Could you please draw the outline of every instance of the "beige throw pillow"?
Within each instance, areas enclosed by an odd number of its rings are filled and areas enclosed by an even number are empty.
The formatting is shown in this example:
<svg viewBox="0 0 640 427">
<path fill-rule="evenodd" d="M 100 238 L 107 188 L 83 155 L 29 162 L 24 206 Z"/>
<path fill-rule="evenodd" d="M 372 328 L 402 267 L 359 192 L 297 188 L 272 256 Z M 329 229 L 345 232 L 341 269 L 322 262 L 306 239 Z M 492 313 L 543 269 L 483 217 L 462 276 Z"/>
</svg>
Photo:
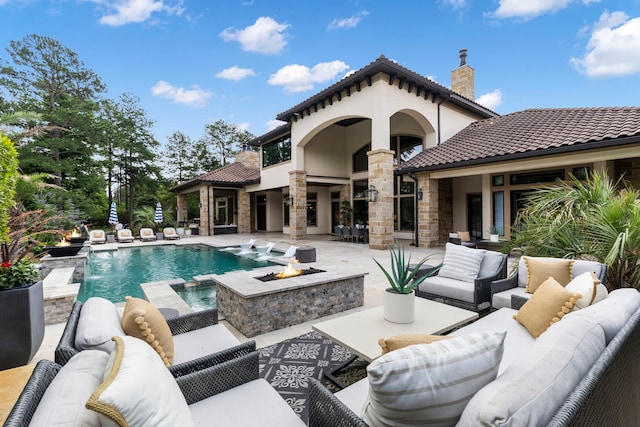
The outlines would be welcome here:
<svg viewBox="0 0 640 427">
<path fill-rule="evenodd" d="M 428 344 L 445 339 L 452 338 L 449 336 L 422 334 L 403 334 L 392 336 L 386 339 L 380 338 L 378 342 L 382 350 L 382 355 L 395 350 L 416 344 Z"/>
<path fill-rule="evenodd" d="M 567 290 L 552 277 L 550 277 L 540 285 L 536 291 L 513 317 L 526 328 L 534 338 L 537 338 L 544 332 L 554 323 L 560 320 L 563 316 L 571 311 L 577 299 L 583 296 L 579 294 L 574 294 Z"/>
<path fill-rule="evenodd" d="M 542 282 L 546 281 L 549 277 L 553 277 L 560 285 L 565 286 L 572 280 L 572 269 L 574 260 L 557 258 L 541 258 L 524 256 L 523 258 L 527 268 L 528 278 L 526 285 L 526 293 L 534 293 Z"/>
<path fill-rule="evenodd" d="M 458 237 L 461 241 L 462 242 L 469 242 L 470 240 L 470 232 L 468 231 L 458 231 L 457 233 Z"/>
<path fill-rule="evenodd" d="M 173 363 L 174 350 L 173 337 L 170 329 L 164 317 L 157 308 L 147 301 L 142 299 L 127 296 L 122 318 L 122 328 L 127 335 L 142 339 L 148 343 L 160 356 L 166 366 L 171 366 Z"/>
</svg>

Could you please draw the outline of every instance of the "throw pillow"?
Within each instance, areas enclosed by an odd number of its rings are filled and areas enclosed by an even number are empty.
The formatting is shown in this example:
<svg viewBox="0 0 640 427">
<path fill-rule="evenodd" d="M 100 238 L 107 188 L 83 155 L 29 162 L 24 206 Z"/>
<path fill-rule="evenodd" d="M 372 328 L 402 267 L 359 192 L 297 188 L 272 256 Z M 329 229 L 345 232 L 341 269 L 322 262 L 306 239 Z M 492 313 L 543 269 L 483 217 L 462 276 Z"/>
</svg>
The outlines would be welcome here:
<svg viewBox="0 0 640 427">
<path fill-rule="evenodd" d="M 395 350 L 416 344 L 428 344 L 445 339 L 452 338 L 449 336 L 422 334 L 403 334 L 392 336 L 386 339 L 381 338 L 378 342 L 382 350 L 382 355 Z"/>
<path fill-rule="evenodd" d="M 170 329 L 164 317 L 157 308 L 147 301 L 142 299 L 127 296 L 122 318 L 122 327 L 127 335 L 139 338 L 147 342 L 161 357 L 166 366 L 172 366 L 174 352 L 173 337 Z"/>
<path fill-rule="evenodd" d="M 474 249 L 463 246 L 447 243 L 445 246 L 445 253 L 443 265 L 438 274 L 440 276 L 467 282 L 473 282 L 478 276 L 482 261 L 487 250 L 482 250 Z"/>
<path fill-rule="evenodd" d="M 469 231 L 459 231 L 456 233 L 461 242 L 469 242 L 470 240 L 470 235 Z"/>
<path fill-rule="evenodd" d="M 570 282 L 572 277 L 572 267 L 575 260 L 556 258 L 546 258 L 528 257 L 523 257 L 527 270 L 528 279 L 526 285 L 526 293 L 534 293 L 541 283 L 548 279 L 549 277 L 553 277 L 557 282 L 564 286 Z"/>
<path fill-rule="evenodd" d="M 593 272 L 586 272 L 572 279 L 565 287 L 565 289 L 572 293 L 579 293 L 583 297 L 577 299 L 573 309 L 574 311 L 585 308 L 594 303 L 597 293 L 597 286 L 602 283 L 595 275 Z"/>
<path fill-rule="evenodd" d="M 421 425 L 438 420 L 454 426 L 467 403 L 476 392 L 496 378 L 503 351 L 503 344 L 506 332 L 496 332 L 488 331 L 456 337 L 427 344 L 412 345 L 386 354 L 374 360 L 367 368 L 367 375 L 369 386 L 369 398 L 364 410 L 363 419 L 371 427 L 395 425 Z"/>
<path fill-rule="evenodd" d="M 101 423 L 102 427 L 117 425 L 122 427 L 135 426 L 189 426 L 193 425 L 189 409 L 185 398 L 172 375 L 150 347 L 138 338 L 125 336 L 113 338 L 116 344 L 116 349 L 110 356 L 104 371 L 103 382 L 93 393 L 87 402 L 86 407 L 101 414 Z"/>
<path fill-rule="evenodd" d="M 110 301 L 106 299 L 98 297 L 93 297 L 88 299 L 82 306 L 78 319 L 74 342 L 75 347 L 80 350 L 101 350 L 111 354 L 115 347 L 111 337 L 125 335 L 121 325 L 121 320 L 119 312 L 116 306 Z"/>
<path fill-rule="evenodd" d="M 577 299 L 581 298 L 583 295 L 572 293 L 567 290 L 552 277 L 551 277 L 540 285 L 537 290 L 520 309 L 513 317 L 528 330 L 534 338 L 537 338 L 544 332 L 554 323 L 558 321 L 567 313 L 571 311 Z"/>
</svg>

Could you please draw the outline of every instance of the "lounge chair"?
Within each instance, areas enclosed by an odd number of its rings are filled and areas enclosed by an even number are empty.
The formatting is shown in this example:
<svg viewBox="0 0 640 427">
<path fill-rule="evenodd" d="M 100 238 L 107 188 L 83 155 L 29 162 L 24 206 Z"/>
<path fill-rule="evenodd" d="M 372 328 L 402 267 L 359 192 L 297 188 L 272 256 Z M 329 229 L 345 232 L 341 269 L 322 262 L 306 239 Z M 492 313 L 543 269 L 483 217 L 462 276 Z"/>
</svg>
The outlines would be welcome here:
<svg viewBox="0 0 640 427">
<path fill-rule="evenodd" d="M 117 236 L 118 242 L 122 243 L 125 242 L 132 242 L 134 241 L 134 237 L 130 229 L 122 228 L 124 229 L 117 230 Z"/>
<path fill-rule="evenodd" d="M 141 228 L 140 231 L 140 239 L 143 241 L 149 241 L 156 240 L 156 236 L 154 232 L 151 228 Z"/>
<path fill-rule="evenodd" d="M 284 253 L 283 255 L 279 256 L 275 256 L 267 255 L 257 258 L 259 260 L 273 260 L 275 261 L 281 259 L 286 260 L 287 258 L 291 258 L 295 257 L 296 251 L 299 248 L 296 246 L 290 246 Z"/>
<path fill-rule="evenodd" d="M 235 250 L 239 248 L 243 251 L 247 251 L 252 248 L 255 243 L 256 239 L 250 239 L 248 242 L 242 243 L 238 246 L 232 246 L 221 249 L 222 251 L 226 251 Z"/>
<path fill-rule="evenodd" d="M 89 233 L 89 239 L 91 244 L 95 244 L 94 243 L 98 244 L 102 243 L 102 244 L 106 243 L 106 235 L 104 231 L 102 230 L 91 230 Z"/>
<path fill-rule="evenodd" d="M 180 235 L 177 233 L 175 228 L 173 227 L 165 227 L 163 231 L 164 238 L 167 239 L 180 239 Z"/>
<path fill-rule="evenodd" d="M 269 242 L 265 245 L 255 246 L 256 250 L 257 250 L 259 255 L 264 256 L 270 253 L 275 245 L 275 243 Z"/>
</svg>

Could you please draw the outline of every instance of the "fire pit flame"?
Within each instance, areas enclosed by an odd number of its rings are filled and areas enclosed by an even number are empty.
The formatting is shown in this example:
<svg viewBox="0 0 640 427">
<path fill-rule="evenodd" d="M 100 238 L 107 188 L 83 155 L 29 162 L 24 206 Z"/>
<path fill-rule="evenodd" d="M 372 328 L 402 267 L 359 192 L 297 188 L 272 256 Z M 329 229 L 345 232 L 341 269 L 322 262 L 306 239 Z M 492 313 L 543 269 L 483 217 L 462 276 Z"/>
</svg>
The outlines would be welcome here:
<svg viewBox="0 0 640 427">
<path fill-rule="evenodd" d="M 284 269 L 282 272 L 275 274 L 275 277 L 279 279 L 291 277 L 294 277 L 302 274 L 302 270 L 300 269 L 295 268 L 290 262 Z M 299 264 L 299 260 L 295 259 L 293 264 L 297 265 Z"/>
<path fill-rule="evenodd" d="M 55 245 L 59 247 L 65 246 L 69 246 L 70 244 L 70 242 L 69 242 L 63 238 Z"/>
</svg>

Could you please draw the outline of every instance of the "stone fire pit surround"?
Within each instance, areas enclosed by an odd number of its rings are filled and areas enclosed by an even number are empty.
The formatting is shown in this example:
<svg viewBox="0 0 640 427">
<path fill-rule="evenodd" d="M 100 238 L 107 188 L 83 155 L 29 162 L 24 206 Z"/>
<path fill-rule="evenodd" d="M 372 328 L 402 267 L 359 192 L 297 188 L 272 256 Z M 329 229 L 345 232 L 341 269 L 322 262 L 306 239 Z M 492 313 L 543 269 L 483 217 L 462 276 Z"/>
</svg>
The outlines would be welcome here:
<svg viewBox="0 0 640 427">
<path fill-rule="evenodd" d="M 217 286 L 216 296 L 219 313 L 232 325 L 248 338 L 265 333 L 362 306 L 364 302 L 364 276 L 367 272 L 314 263 L 313 267 L 325 271 L 322 272 L 263 282 L 255 277 L 282 271 L 282 267 L 273 266 L 247 271 L 238 271 L 212 276 Z"/>
</svg>

